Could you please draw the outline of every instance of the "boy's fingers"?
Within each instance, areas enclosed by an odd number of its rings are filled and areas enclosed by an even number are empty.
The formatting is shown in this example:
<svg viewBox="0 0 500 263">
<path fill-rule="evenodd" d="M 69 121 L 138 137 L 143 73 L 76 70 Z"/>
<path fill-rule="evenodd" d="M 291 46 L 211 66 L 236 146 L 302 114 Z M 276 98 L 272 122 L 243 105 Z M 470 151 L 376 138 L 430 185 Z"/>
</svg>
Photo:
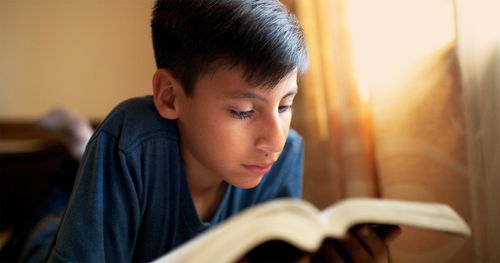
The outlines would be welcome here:
<svg viewBox="0 0 500 263">
<path fill-rule="evenodd" d="M 370 254 L 372 262 L 382 263 L 383 262 L 389 262 L 388 249 L 383 239 L 380 238 L 375 231 L 373 231 L 368 225 L 364 225 L 354 230 L 356 236 L 359 241 L 369 254 Z"/>
<path fill-rule="evenodd" d="M 348 236 L 346 238 L 339 240 L 337 244 L 338 244 L 337 249 L 341 257 L 347 262 L 373 262 L 372 257 L 369 252 L 353 233 L 349 232 Z"/>
<path fill-rule="evenodd" d="M 389 256 L 388 249 L 386 245 L 386 240 L 391 240 L 398 236 L 401 230 L 398 226 L 382 225 L 378 225 L 373 229 L 368 225 L 361 225 L 351 230 L 346 238 L 339 240 L 328 240 L 323 244 L 320 255 L 323 260 L 318 261 L 335 262 L 375 262 L 380 263 L 385 262 L 389 262 Z"/>
<path fill-rule="evenodd" d="M 334 240 L 327 239 L 324 243 L 320 250 L 320 254 L 319 257 L 314 260 L 310 261 L 313 262 L 335 262 L 333 263 L 345 262 L 339 253 L 339 245 L 335 243 L 337 242 Z"/>
<path fill-rule="evenodd" d="M 375 231 L 375 232 L 385 243 L 389 243 L 395 239 L 400 235 L 402 231 L 400 227 L 396 225 L 375 224 L 370 224 L 372 225 L 369 225 L 371 229 Z"/>
<path fill-rule="evenodd" d="M 397 226 L 392 226 L 391 230 L 387 232 L 387 233 L 383 238 L 384 242 L 388 243 L 394 240 L 398 237 L 399 237 L 402 232 L 401 227 Z"/>
</svg>

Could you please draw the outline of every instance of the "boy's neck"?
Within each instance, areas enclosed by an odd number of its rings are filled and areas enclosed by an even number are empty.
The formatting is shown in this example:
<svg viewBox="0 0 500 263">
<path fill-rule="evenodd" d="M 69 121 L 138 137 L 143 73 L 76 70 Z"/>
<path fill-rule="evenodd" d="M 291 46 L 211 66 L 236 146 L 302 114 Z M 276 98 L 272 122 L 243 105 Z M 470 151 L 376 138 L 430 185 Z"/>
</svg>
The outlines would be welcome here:
<svg viewBox="0 0 500 263">
<path fill-rule="evenodd" d="M 213 216 L 219 206 L 227 187 L 227 183 L 217 175 L 212 173 L 204 167 L 200 165 L 187 149 L 183 146 L 181 141 L 180 149 L 184 162 L 184 169 L 191 196 L 199 218 L 204 221 L 209 221 Z"/>
<path fill-rule="evenodd" d="M 225 192 L 227 188 L 227 182 L 222 181 L 215 187 L 206 187 L 204 188 L 197 186 L 195 182 L 190 182 L 189 177 L 188 178 L 188 183 L 194 205 L 199 218 L 203 221 L 210 221 L 220 204 Z"/>
</svg>

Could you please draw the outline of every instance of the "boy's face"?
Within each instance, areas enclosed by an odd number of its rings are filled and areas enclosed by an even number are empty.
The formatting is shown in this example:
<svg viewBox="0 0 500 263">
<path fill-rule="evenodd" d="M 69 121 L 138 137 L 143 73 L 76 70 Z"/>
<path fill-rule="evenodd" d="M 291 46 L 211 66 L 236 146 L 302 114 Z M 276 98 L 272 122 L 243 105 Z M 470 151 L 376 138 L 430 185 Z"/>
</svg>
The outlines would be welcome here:
<svg viewBox="0 0 500 263">
<path fill-rule="evenodd" d="M 270 89 L 249 86 L 242 77 L 242 70 L 238 68 L 229 69 L 222 67 L 212 74 L 206 74 L 201 77 L 196 84 L 193 96 L 187 97 L 183 92 L 177 98 L 178 116 L 177 120 L 181 136 L 181 150 L 185 165 L 187 176 L 201 185 L 216 185 L 223 180 L 235 186 L 242 188 L 251 188 L 257 186 L 265 173 L 269 171 L 272 165 L 278 158 L 284 146 L 289 129 L 292 115 L 291 106 L 297 90 L 297 72 L 293 71 L 280 81 L 274 88 Z"/>
</svg>

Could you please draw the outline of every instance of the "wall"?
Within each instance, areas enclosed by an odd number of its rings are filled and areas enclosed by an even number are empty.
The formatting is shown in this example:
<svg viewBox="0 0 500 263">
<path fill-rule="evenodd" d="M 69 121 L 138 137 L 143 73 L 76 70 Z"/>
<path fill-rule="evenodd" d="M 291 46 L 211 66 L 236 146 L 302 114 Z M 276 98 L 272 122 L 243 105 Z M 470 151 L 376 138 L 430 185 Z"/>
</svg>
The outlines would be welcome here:
<svg viewBox="0 0 500 263">
<path fill-rule="evenodd" d="M 116 104 L 126 98 L 134 96 L 140 96 L 151 93 L 151 77 L 155 70 L 150 33 L 149 22 L 153 1 L 115 0 L 1 0 L 0 8 L 0 119 L 35 119 L 57 105 L 64 106 L 77 111 L 90 118 L 101 118 Z"/>
</svg>

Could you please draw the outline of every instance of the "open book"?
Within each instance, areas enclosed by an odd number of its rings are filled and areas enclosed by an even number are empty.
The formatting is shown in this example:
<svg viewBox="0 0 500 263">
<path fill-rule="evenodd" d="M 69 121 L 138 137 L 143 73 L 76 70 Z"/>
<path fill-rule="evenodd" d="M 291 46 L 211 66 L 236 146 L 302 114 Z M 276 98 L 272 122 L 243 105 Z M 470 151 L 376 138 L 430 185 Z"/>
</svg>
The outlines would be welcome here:
<svg viewBox="0 0 500 263">
<path fill-rule="evenodd" d="M 377 224 L 402 225 L 466 236 L 470 236 L 471 232 L 467 224 L 452 208 L 445 204 L 370 198 L 351 198 L 335 203 L 321 212 L 311 204 L 303 200 L 287 199 L 280 199 L 252 207 L 235 216 L 188 242 L 157 260 L 157 262 L 235 262 L 252 249 L 265 242 L 275 240 L 282 240 L 301 250 L 312 252 L 317 251 L 325 238 L 341 238 L 345 236 L 350 228 L 359 224 Z"/>
</svg>

